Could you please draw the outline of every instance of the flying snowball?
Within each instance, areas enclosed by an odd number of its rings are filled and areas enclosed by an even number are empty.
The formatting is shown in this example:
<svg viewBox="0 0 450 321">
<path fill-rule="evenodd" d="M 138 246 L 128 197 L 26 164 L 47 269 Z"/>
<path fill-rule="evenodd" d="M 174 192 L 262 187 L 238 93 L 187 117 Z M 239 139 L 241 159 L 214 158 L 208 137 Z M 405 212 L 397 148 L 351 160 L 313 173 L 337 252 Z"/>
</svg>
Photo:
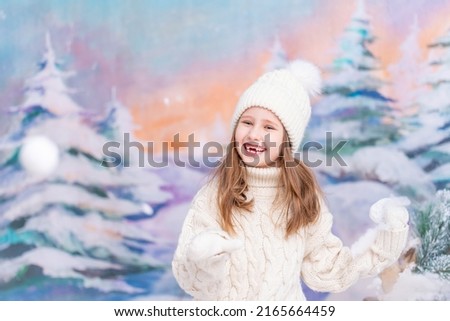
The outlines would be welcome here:
<svg viewBox="0 0 450 321">
<path fill-rule="evenodd" d="M 52 173 L 56 168 L 59 162 L 59 153 L 58 146 L 48 138 L 44 136 L 33 136 L 26 138 L 20 150 L 19 159 L 21 165 L 26 171 L 32 175 L 40 177 L 45 177 Z"/>
<path fill-rule="evenodd" d="M 145 213 L 147 215 L 151 215 L 153 214 L 153 210 L 148 204 L 144 203 L 141 206 L 143 213 Z"/>
</svg>

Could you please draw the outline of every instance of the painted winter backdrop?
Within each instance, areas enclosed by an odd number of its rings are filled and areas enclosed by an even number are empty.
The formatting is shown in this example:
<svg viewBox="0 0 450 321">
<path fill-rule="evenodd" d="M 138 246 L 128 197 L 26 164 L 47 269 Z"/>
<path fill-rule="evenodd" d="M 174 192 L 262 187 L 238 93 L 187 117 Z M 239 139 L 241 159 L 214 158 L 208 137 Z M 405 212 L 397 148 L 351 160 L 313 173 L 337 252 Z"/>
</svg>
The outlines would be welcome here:
<svg viewBox="0 0 450 321">
<path fill-rule="evenodd" d="M 170 264 L 182 223 L 192 198 L 204 181 L 209 169 L 176 166 L 170 157 L 168 167 L 139 166 L 139 155 L 121 152 L 119 162 L 113 163 L 103 152 L 103 145 L 110 141 L 124 142 L 124 133 L 131 133 L 131 140 L 144 142 L 145 123 L 139 117 L 150 117 L 169 133 L 175 133 L 175 127 L 184 125 L 184 118 L 168 117 L 169 110 L 177 109 L 185 110 L 187 120 L 196 115 L 181 90 L 167 91 L 159 114 L 131 113 L 133 109 L 121 103 L 121 86 L 110 86 L 107 99 L 94 107 L 77 102 L 81 91 L 92 97 L 96 94 L 96 87 L 71 88 L 68 84 L 83 76 L 84 70 L 71 71 L 71 63 L 58 59 L 57 44 L 48 32 L 40 37 L 42 57 L 33 75 L 22 80 L 23 87 L 9 103 L 3 102 L 1 119 L 2 133 L 0 140 L 0 300 L 96 300 L 189 299 L 177 285 L 171 273 Z M 372 27 L 374 21 L 360 0 L 356 6 L 352 5 L 345 26 L 331 46 L 337 49 L 332 60 L 319 65 L 324 71 L 324 95 L 313 105 L 313 117 L 304 142 L 313 140 L 331 148 L 308 152 L 308 159 L 323 161 L 321 166 L 314 168 L 335 217 L 335 233 L 356 252 L 369 241 L 373 226 L 368 217 L 369 206 L 383 196 L 406 195 L 411 199 L 411 232 L 408 247 L 399 262 L 375 278 L 363 280 L 341 294 L 315 293 L 305 288 L 307 298 L 328 300 L 395 299 L 449 300 L 450 293 L 450 30 L 428 41 L 425 53 L 419 45 L 421 29 L 417 21 L 411 20 L 409 33 L 400 45 L 401 56 L 388 67 L 382 64 L 373 48 L 375 43 L 380 41 Z M 291 61 L 302 57 L 288 54 L 282 32 L 278 31 L 271 48 L 265 48 L 272 54 L 259 62 L 262 71 L 283 67 Z M 213 112 L 209 122 L 196 132 L 198 140 L 228 142 L 227 118 Z M 217 92 L 233 90 L 236 97 L 252 79 L 246 84 L 223 82 Z M 341 140 L 347 142 L 340 152 L 346 166 L 331 160 L 332 148 Z M 146 156 L 161 160 L 156 150 Z M 332 133 L 332 142 L 326 140 L 326 132 Z M 203 155 L 197 150 L 195 156 L 200 162 Z"/>
</svg>

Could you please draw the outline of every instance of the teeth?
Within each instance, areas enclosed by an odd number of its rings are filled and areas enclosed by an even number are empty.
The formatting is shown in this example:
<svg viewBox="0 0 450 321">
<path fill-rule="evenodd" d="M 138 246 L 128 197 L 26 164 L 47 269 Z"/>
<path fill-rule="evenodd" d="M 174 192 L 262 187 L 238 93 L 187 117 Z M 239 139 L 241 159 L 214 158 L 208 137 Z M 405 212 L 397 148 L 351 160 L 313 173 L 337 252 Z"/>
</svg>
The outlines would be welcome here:
<svg viewBox="0 0 450 321">
<path fill-rule="evenodd" d="M 254 146 L 253 146 L 246 144 L 245 147 L 248 152 L 255 153 L 260 153 L 265 151 L 265 148 Z"/>
</svg>

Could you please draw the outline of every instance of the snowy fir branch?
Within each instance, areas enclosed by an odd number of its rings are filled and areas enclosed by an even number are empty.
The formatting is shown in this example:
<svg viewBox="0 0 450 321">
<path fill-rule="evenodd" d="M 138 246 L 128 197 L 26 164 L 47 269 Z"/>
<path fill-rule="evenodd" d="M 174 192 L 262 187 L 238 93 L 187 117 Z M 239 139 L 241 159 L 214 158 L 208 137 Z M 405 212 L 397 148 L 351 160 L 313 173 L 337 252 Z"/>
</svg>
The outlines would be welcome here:
<svg viewBox="0 0 450 321">
<path fill-rule="evenodd" d="M 450 279 L 450 190 L 441 190 L 436 193 L 435 199 L 426 204 L 413 213 L 413 231 L 420 240 L 420 244 L 418 248 L 416 271 L 420 273 L 429 272 L 435 273 L 446 279 Z"/>
</svg>

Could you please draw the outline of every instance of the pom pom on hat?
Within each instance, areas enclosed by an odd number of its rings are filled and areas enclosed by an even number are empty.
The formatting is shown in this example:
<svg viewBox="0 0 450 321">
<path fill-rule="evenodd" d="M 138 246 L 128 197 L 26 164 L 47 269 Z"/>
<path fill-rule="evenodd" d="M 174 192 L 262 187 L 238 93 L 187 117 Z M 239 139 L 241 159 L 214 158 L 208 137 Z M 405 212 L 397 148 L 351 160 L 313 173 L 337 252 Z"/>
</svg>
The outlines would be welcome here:
<svg viewBox="0 0 450 321">
<path fill-rule="evenodd" d="M 321 78 L 320 71 L 316 66 L 309 62 L 301 60 L 296 60 L 291 63 L 285 68 L 272 71 L 264 74 L 260 77 L 249 87 L 245 91 L 241 96 L 236 106 L 234 114 L 232 118 L 231 127 L 233 132 L 240 117 L 248 108 L 255 107 L 262 107 L 271 111 L 279 118 L 285 129 L 289 138 L 292 154 L 297 151 L 303 138 L 304 132 L 309 121 L 311 113 L 311 109 L 309 95 L 313 96 L 320 93 L 321 83 Z"/>
<path fill-rule="evenodd" d="M 309 62 L 302 60 L 295 60 L 289 64 L 287 68 L 294 76 L 304 88 L 310 96 L 315 96 L 321 94 L 321 73 L 318 67 Z"/>
</svg>

